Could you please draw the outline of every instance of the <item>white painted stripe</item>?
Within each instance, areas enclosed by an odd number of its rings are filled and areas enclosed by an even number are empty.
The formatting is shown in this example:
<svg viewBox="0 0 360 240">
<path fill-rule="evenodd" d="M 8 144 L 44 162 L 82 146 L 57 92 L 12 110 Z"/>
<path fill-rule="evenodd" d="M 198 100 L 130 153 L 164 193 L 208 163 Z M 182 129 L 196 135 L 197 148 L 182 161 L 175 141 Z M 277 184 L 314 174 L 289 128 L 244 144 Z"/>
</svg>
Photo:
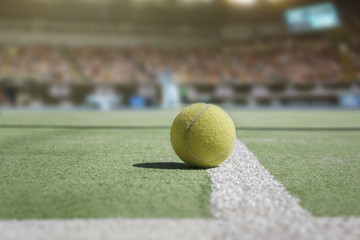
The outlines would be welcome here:
<svg viewBox="0 0 360 240">
<path fill-rule="evenodd" d="M 214 216 L 220 219 L 222 228 L 221 231 L 221 239 L 360 239 L 360 219 L 352 217 L 342 218 L 315 218 L 310 213 L 299 206 L 298 200 L 292 197 L 286 190 L 282 184 L 275 180 L 273 176 L 262 166 L 253 153 L 251 153 L 243 143 L 237 141 L 234 151 L 227 161 L 216 168 L 209 169 L 208 172 L 211 178 L 213 191 L 211 195 L 211 204 Z"/>
<path fill-rule="evenodd" d="M 217 224 L 217 220 L 195 219 L 131 219 L 118 218 L 114 219 L 87 219 L 59 220 L 42 220 L 0 221 L 0 239 L 3 240 L 139 240 L 143 239 L 150 240 L 184 240 L 182 239 L 198 240 L 218 239 Z"/>
</svg>

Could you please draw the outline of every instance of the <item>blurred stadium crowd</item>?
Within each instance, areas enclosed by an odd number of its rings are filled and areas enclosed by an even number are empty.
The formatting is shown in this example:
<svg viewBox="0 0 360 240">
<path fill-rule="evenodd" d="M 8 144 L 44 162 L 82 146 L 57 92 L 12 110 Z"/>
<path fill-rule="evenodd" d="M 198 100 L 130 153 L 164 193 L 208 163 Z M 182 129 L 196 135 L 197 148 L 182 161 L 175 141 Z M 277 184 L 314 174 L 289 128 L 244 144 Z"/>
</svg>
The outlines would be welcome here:
<svg viewBox="0 0 360 240">
<path fill-rule="evenodd" d="M 295 83 L 305 83 L 323 82 L 332 83 L 355 80 L 350 78 L 360 78 L 360 39 L 353 39 L 347 43 L 335 44 L 315 38 L 281 38 L 283 39 L 261 40 L 244 42 L 231 47 L 216 49 L 191 49 L 163 50 L 144 46 L 133 48 L 122 49 L 95 47 L 63 48 L 44 45 L 28 46 L 2 46 L 0 52 L 0 77 L 14 79 L 21 81 L 31 80 L 41 83 L 57 83 L 74 84 L 79 83 L 102 84 L 156 84 L 158 75 L 165 70 L 171 70 L 178 84 L 244 84 Z"/>
<path fill-rule="evenodd" d="M 248 6 L 228 4 L 224 1 L 209 1 L 206 5 L 194 0 L 193 4 L 169 4 L 164 1 L 146 1 L 138 4 L 132 1 L 39 1 L 31 4 L 24 0 L 15 1 L 5 0 L 0 13 L 0 107 L 27 106 L 80 106 L 110 109 L 121 107 L 171 107 L 184 103 L 203 101 L 221 104 L 281 106 L 286 105 L 306 106 L 310 105 L 360 107 L 360 19 L 357 9 L 358 4 L 337 0 L 320 3 L 316 0 L 276 1 L 254 1 Z"/>
</svg>

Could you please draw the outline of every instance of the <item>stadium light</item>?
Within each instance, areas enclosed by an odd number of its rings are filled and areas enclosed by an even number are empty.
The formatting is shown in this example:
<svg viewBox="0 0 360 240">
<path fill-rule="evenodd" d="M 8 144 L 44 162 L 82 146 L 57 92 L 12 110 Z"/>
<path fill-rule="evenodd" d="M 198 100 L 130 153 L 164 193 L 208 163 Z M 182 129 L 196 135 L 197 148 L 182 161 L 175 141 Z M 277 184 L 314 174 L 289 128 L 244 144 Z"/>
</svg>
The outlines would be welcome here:
<svg viewBox="0 0 360 240">
<path fill-rule="evenodd" d="M 240 4 L 251 5 L 255 3 L 257 1 L 255 0 L 228 0 L 231 2 L 236 4 Z"/>
<path fill-rule="evenodd" d="M 213 1 L 214 0 L 179 0 L 179 2 L 186 3 L 200 3 L 198 2 L 203 3 L 209 3 Z"/>
</svg>

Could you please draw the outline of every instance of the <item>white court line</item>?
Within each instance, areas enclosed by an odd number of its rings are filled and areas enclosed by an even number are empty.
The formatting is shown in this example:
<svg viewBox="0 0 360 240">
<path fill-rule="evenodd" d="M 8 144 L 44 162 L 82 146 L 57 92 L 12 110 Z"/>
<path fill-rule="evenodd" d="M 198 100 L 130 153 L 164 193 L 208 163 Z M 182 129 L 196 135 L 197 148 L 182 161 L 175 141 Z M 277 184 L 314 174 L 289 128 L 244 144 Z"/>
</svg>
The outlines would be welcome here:
<svg viewBox="0 0 360 240">
<path fill-rule="evenodd" d="M 198 240 L 218 239 L 218 224 L 216 220 L 212 219 L 207 220 L 205 219 L 132 219 L 117 218 L 113 219 L 88 219 L 54 220 L 42 220 L 0 221 L 0 239 L 3 240 L 140 240 L 144 239 L 149 240 L 176 240 L 191 239 Z"/>
<path fill-rule="evenodd" d="M 298 205 L 298 200 L 292 197 L 286 190 L 282 184 L 275 180 L 273 176 L 263 167 L 253 153 L 249 151 L 245 145 L 238 140 L 234 151 L 227 161 L 218 167 L 208 170 L 212 183 L 211 204 L 214 216 L 221 220 L 221 239 L 327 239 L 360 239 L 360 218 L 349 217 L 343 218 L 315 218 L 307 211 Z"/>
<path fill-rule="evenodd" d="M 234 151 L 227 161 L 218 167 L 208 170 L 212 183 L 211 205 L 215 219 L 126 219 L 122 218 L 106 219 L 39 220 L 6 220 L 0 221 L 0 240 L 16 240 L 20 239 L 33 240 L 48 240 L 52 239 L 59 240 L 88 240 L 155 239 L 178 240 L 191 239 L 198 240 L 207 239 L 211 240 L 220 239 L 320 239 L 360 239 L 360 219 L 352 217 L 344 218 L 316 218 L 298 205 L 298 201 L 289 194 L 281 183 L 277 182 L 269 172 L 262 166 L 254 155 L 246 147 L 243 143 L 237 141 Z"/>
</svg>

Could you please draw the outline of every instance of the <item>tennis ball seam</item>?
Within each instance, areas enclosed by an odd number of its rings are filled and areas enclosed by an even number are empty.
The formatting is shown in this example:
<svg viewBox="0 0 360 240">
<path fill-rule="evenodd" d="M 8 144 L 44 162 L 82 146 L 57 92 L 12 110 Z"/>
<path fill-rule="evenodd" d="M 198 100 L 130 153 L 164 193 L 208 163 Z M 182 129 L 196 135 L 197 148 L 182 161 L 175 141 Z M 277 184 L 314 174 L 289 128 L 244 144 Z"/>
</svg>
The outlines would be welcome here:
<svg viewBox="0 0 360 240">
<path fill-rule="evenodd" d="M 211 162 L 216 161 L 221 158 L 226 154 L 228 153 L 228 152 L 232 147 L 235 143 L 236 139 L 236 136 L 233 141 L 229 146 L 226 151 L 217 157 L 213 159 L 209 160 L 202 159 L 198 157 L 192 152 L 188 142 L 188 135 L 192 126 L 194 125 L 196 121 L 208 107 L 209 105 L 210 104 L 206 104 L 203 109 L 199 112 L 189 124 L 186 130 L 185 137 L 185 143 L 187 151 L 196 159 L 199 161 L 206 162 Z"/>
</svg>

